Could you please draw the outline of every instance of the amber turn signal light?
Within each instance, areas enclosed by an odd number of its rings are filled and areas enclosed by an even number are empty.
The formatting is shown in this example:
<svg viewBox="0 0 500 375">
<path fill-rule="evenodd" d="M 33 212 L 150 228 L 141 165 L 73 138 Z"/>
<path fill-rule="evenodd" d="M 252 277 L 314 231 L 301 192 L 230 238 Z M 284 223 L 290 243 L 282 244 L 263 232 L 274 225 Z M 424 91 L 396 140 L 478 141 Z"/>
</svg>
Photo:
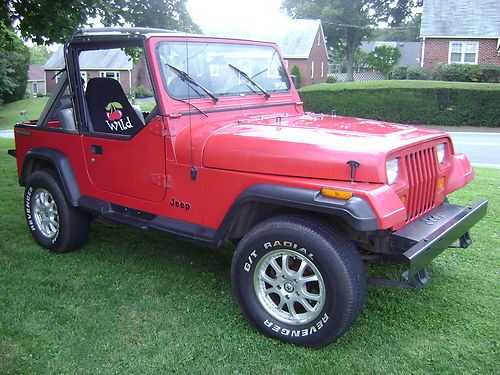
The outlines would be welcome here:
<svg viewBox="0 0 500 375">
<path fill-rule="evenodd" d="M 445 178 L 444 176 L 438 178 L 436 186 L 436 190 L 439 191 L 443 190 L 444 186 Z"/>
<path fill-rule="evenodd" d="M 322 188 L 320 193 L 324 196 L 330 198 L 346 200 L 352 198 L 353 194 L 352 192 L 348 192 L 339 190 L 326 188 Z"/>
</svg>

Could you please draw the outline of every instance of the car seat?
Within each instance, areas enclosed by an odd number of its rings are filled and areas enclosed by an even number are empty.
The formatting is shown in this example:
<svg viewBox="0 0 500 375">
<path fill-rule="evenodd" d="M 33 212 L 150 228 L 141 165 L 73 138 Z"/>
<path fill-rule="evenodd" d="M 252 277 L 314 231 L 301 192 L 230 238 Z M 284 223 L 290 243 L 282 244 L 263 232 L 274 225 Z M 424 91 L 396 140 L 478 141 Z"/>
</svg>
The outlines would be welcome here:
<svg viewBox="0 0 500 375">
<path fill-rule="evenodd" d="M 85 96 L 92 125 L 94 132 L 99 132 L 134 136 L 144 127 L 144 120 L 140 118 L 136 111 L 130 103 L 121 85 L 117 80 L 110 78 L 93 78 L 88 81 Z"/>
</svg>

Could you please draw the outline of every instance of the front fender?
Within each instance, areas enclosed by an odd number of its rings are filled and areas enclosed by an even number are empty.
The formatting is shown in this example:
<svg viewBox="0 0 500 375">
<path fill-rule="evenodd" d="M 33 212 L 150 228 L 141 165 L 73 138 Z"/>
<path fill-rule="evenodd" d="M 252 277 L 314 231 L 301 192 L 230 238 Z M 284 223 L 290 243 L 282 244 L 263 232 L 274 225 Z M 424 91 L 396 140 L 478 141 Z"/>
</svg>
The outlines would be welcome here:
<svg viewBox="0 0 500 375">
<path fill-rule="evenodd" d="M 356 230 L 361 231 L 370 231 L 379 229 L 379 224 L 376 216 L 373 210 L 367 201 L 360 197 L 354 197 L 348 200 L 334 199 L 324 197 L 316 190 L 295 187 L 266 184 L 258 184 L 250 187 L 240 194 L 231 207 L 223 221 L 222 228 L 228 228 L 230 224 L 236 216 L 240 207 L 246 204 L 255 202 L 272 204 L 285 207 L 299 209 L 312 212 L 324 213 L 339 217 Z"/>
</svg>

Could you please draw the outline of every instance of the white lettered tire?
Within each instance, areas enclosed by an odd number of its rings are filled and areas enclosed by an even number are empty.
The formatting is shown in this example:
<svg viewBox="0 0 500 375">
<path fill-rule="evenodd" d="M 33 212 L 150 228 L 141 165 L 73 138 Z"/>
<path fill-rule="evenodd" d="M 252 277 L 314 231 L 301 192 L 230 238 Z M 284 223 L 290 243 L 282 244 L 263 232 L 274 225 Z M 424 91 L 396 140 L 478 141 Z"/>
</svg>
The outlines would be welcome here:
<svg viewBox="0 0 500 375">
<path fill-rule="evenodd" d="M 63 253 L 78 249 L 86 243 L 88 237 L 90 218 L 89 214 L 76 207 L 71 206 L 66 198 L 65 194 L 57 176 L 53 171 L 44 169 L 36 171 L 28 177 L 25 188 L 24 203 L 24 209 L 28 227 L 36 242 L 42 247 L 56 253 Z"/>
<path fill-rule="evenodd" d="M 317 220 L 302 216 L 278 216 L 262 222 L 249 231 L 238 245 L 232 263 L 232 284 L 235 295 L 249 321 L 260 331 L 267 336 L 300 346 L 317 348 L 326 345 L 344 334 L 352 325 L 362 309 L 366 292 L 366 278 L 362 260 L 354 245 L 343 237 L 341 233 Z"/>
</svg>

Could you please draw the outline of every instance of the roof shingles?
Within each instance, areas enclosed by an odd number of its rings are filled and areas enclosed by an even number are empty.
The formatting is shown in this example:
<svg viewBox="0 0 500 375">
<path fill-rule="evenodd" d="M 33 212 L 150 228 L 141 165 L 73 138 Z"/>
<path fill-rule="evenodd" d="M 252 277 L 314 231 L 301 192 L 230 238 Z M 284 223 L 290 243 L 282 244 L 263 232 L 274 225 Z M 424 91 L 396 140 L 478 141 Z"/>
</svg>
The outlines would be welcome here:
<svg viewBox="0 0 500 375">
<path fill-rule="evenodd" d="M 227 28 L 223 25 L 212 30 L 205 30 L 207 35 L 261 41 L 266 41 L 273 42 L 277 44 L 284 58 L 308 58 L 321 24 L 321 20 L 299 19 L 291 19 L 286 22 L 279 22 L 272 24 L 263 24 L 258 27 L 253 26 L 249 27 L 242 26 L 238 28 L 233 27 Z"/>
<path fill-rule="evenodd" d="M 108 49 L 104 50 L 85 51 L 81 53 L 79 61 L 81 70 L 93 69 L 114 70 L 131 70 L 133 66 L 133 63 L 123 50 L 119 49 Z M 63 48 L 61 47 L 52 55 L 44 66 L 44 70 L 61 70 L 64 66 Z"/>
<path fill-rule="evenodd" d="M 441 37 L 464 38 L 500 38 L 500 2 L 497 0 L 424 0 L 422 22 L 420 34 L 421 37 Z"/>
</svg>

